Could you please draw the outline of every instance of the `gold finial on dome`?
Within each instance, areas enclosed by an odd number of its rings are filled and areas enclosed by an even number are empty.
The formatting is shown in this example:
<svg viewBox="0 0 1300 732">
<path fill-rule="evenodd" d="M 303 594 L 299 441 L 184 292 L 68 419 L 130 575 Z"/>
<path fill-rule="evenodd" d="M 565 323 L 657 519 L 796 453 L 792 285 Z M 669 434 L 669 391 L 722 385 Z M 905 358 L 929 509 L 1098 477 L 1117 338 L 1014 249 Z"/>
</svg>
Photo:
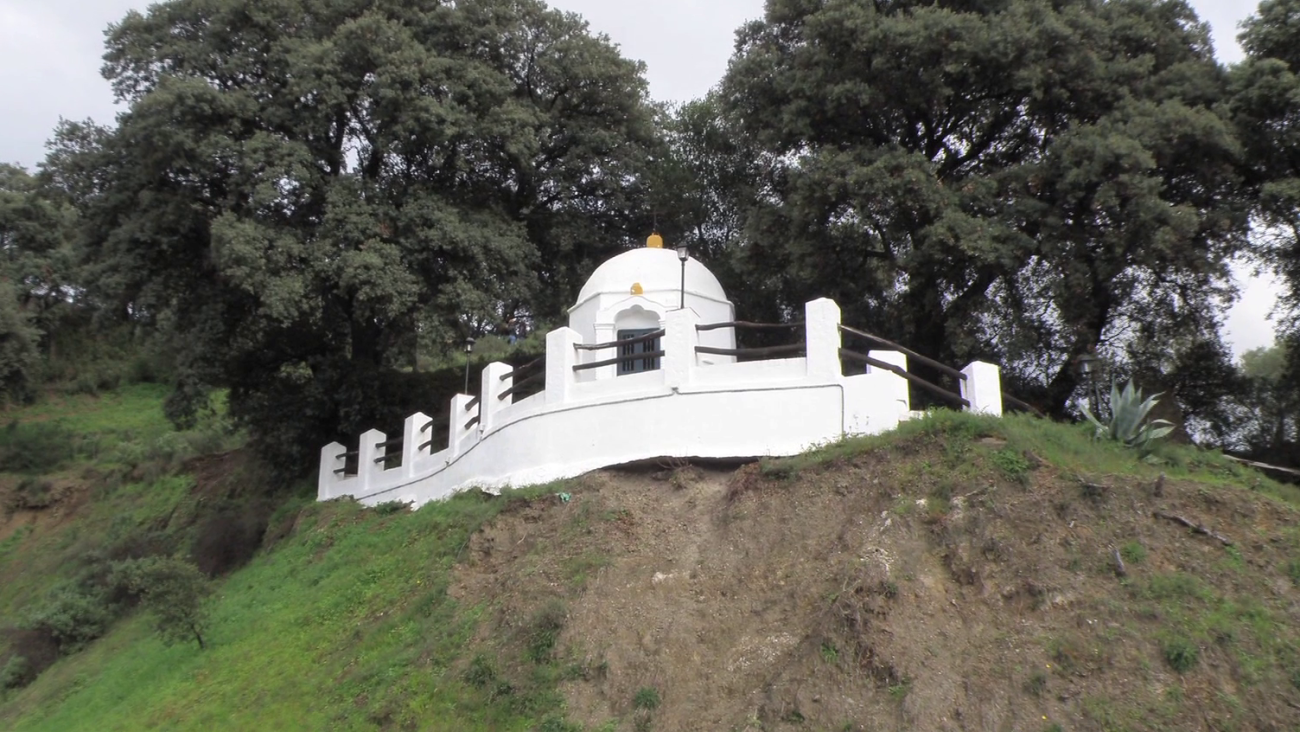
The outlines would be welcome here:
<svg viewBox="0 0 1300 732">
<path fill-rule="evenodd" d="M 664 245 L 663 237 L 656 231 L 649 236 L 646 241 L 646 248 L 658 248 L 662 249 Z"/>
</svg>

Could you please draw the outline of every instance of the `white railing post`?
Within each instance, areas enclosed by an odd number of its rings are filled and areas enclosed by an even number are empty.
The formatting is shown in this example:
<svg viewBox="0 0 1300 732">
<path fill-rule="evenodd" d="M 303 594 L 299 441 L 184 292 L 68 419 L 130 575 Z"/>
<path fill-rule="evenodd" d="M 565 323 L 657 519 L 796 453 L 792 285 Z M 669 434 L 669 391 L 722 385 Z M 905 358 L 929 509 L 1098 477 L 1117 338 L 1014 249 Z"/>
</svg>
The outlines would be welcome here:
<svg viewBox="0 0 1300 732">
<path fill-rule="evenodd" d="M 368 493 L 373 486 L 377 486 L 383 473 L 383 465 L 375 460 L 386 455 L 386 448 L 377 446 L 387 440 L 386 434 L 377 430 L 369 430 L 361 435 L 358 450 L 358 476 L 361 482 L 358 499 Z"/>
<path fill-rule="evenodd" d="M 507 363 L 491 362 L 482 370 L 482 377 L 479 410 L 480 420 L 478 426 L 480 434 L 490 430 L 496 425 L 498 414 L 510 405 L 509 398 L 501 400 L 500 395 L 513 387 L 514 378 L 502 378 L 516 369 Z"/>
<path fill-rule="evenodd" d="M 477 429 L 477 424 L 468 427 L 464 426 L 479 414 L 478 408 L 469 408 L 470 403 L 476 398 L 465 394 L 457 394 L 452 399 L 449 407 L 448 428 L 448 440 L 449 458 L 459 455 L 459 443 L 473 430 Z M 440 451 L 435 444 L 429 448 L 431 453 Z"/>
<path fill-rule="evenodd" d="M 337 497 L 334 493 L 334 489 L 342 479 L 342 474 L 333 472 L 346 466 L 346 460 L 337 457 L 346 451 L 346 447 L 337 442 L 331 442 L 321 449 L 318 482 L 318 501 L 324 501 Z"/>
<path fill-rule="evenodd" d="M 806 355 L 807 375 L 812 378 L 839 381 L 843 376 L 839 352 L 841 345 L 841 335 L 839 329 L 841 318 L 841 310 L 835 302 L 827 298 L 821 298 L 806 303 L 805 308 Z"/>
<path fill-rule="evenodd" d="M 575 345 L 583 343 L 583 336 L 571 328 L 563 327 L 547 333 L 545 369 L 545 401 L 547 405 L 560 405 L 570 400 L 578 377 L 573 367 L 580 363 L 580 357 Z"/>
<path fill-rule="evenodd" d="M 407 417 L 404 423 L 403 432 L 401 475 L 406 479 L 415 476 L 415 463 L 417 458 L 429 455 L 430 451 L 426 448 L 422 450 L 420 446 L 429 439 L 427 436 L 433 428 L 424 431 L 423 427 L 431 421 L 427 415 L 417 412 Z"/>
<path fill-rule="evenodd" d="M 665 333 L 661 341 L 665 355 L 661 358 L 665 385 L 675 390 L 690 384 L 692 380 L 692 373 L 697 363 L 696 347 L 699 343 L 699 335 L 696 327 L 699 322 L 699 315 L 692 309 L 687 308 L 667 312 L 664 319 Z"/>
<path fill-rule="evenodd" d="M 969 364 L 962 372 L 966 378 L 961 381 L 961 394 L 970 404 L 967 411 L 998 416 L 1003 414 L 999 367 L 993 364 L 975 361 Z"/>
<path fill-rule="evenodd" d="M 900 418 L 907 419 L 910 414 L 910 402 L 909 385 L 906 379 L 885 369 L 866 365 L 866 374 L 878 374 L 883 388 L 891 395 L 893 401 L 898 404 Z M 871 358 L 898 367 L 905 372 L 908 367 L 906 354 L 898 351 L 878 350 L 872 350 L 867 353 Z"/>
</svg>

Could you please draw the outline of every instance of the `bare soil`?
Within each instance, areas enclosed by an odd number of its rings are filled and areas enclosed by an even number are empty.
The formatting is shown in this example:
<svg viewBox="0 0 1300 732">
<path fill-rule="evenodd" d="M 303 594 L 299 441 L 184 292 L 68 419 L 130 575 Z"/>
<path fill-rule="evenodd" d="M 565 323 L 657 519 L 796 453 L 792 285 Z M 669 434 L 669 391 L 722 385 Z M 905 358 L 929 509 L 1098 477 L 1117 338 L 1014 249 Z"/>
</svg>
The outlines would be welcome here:
<svg viewBox="0 0 1300 732">
<path fill-rule="evenodd" d="M 571 719 L 596 728 L 636 730 L 1294 730 L 1300 723 L 1299 593 L 1288 573 L 1296 548 L 1297 511 L 1256 493 L 1167 480 L 1079 479 L 1041 464 L 1019 477 L 992 467 L 951 471 L 917 468 L 944 462 L 939 448 L 917 441 L 786 475 L 757 463 L 734 471 L 689 467 L 647 472 L 602 471 L 580 480 L 567 503 L 557 495 L 518 505 L 472 538 L 452 589 L 457 598 L 491 608 L 479 640 L 508 678 L 524 679 L 535 661 L 520 653 L 544 608 L 564 608 L 556 658 L 574 669 L 564 687 Z M 1231 547 L 1154 513 L 1180 516 L 1232 542 Z M 997 444 L 976 447 L 969 459 L 978 464 Z"/>
</svg>

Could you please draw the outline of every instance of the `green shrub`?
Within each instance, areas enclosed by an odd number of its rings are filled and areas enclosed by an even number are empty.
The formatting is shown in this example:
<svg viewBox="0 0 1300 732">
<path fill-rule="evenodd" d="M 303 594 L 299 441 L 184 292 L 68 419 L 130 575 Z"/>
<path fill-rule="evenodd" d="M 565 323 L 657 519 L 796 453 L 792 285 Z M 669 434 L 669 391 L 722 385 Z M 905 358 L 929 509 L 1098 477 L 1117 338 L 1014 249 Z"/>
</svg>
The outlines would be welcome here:
<svg viewBox="0 0 1300 732">
<path fill-rule="evenodd" d="M 33 677 L 31 666 L 25 657 L 18 655 L 12 655 L 0 669 L 0 690 L 19 688 L 29 683 Z"/>
<path fill-rule="evenodd" d="M 661 702 L 659 691 L 653 687 L 641 687 L 636 692 L 633 699 L 633 708 L 640 709 L 651 711 L 657 708 Z"/>
<path fill-rule="evenodd" d="M 1178 673 L 1183 673 L 1194 667 L 1199 659 L 1199 647 L 1190 639 L 1180 635 L 1169 635 L 1161 641 L 1161 649 L 1165 659 L 1169 666 Z"/>
<path fill-rule="evenodd" d="M 409 503 L 394 500 L 375 505 L 372 510 L 377 514 L 381 516 L 386 516 L 395 514 L 410 510 L 411 506 Z"/>
<path fill-rule="evenodd" d="M 1157 398 L 1160 394 L 1153 395 L 1143 400 L 1141 390 L 1130 380 L 1122 391 L 1113 383 L 1110 398 L 1111 419 L 1105 424 L 1084 408 L 1084 415 L 1095 428 L 1095 437 L 1114 440 L 1145 453 L 1150 450 L 1152 443 L 1173 431 L 1175 425 L 1165 420 L 1146 421 L 1149 413 L 1158 402 Z"/>
<path fill-rule="evenodd" d="M 1124 560 L 1130 563 L 1137 564 L 1143 562 L 1147 555 L 1147 551 L 1143 545 L 1135 541 L 1128 541 L 1120 549 L 1120 553 Z"/>
<path fill-rule="evenodd" d="M 47 509 L 56 503 L 58 499 L 53 484 L 48 481 L 32 477 L 27 477 L 20 481 L 11 494 L 3 509 L 6 513 L 10 513 L 21 510 L 36 511 Z"/>
<path fill-rule="evenodd" d="M 538 728 L 538 732 L 583 732 L 584 729 L 582 725 L 567 722 L 562 716 L 550 716 L 543 721 Z"/>
<path fill-rule="evenodd" d="M 45 602 L 34 610 L 23 625 L 27 628 L 42 631 L 53 638 L 62 654 L 73 653 L 104 634 L 118 613 L 104 592 L 65 583 L 52 591 Z"/>
<path fill-rule="evenodd" d="M 24 473 L 52 471 L 74 456 L 80 439 L 60 423 L 48 422 L 32 422 L 21 424 L 12 420 L 0 433 L 0 471 Z"/>
<path fill-rule="evenodd" d="M 1030 467 L 1030 463 L 1021 452 L 1009 448 L 1005 448 L 992 454 L 992 461 L 998 468 L 1010 478 L 1019 482 L 1025 482 Z"/>
<path fill-rule="evenodd" d="M 535 615 L 529 625 L 526 652 L 527 658 L 535 663 L 544 664 L 552 660 L 555 647 L 566 620 L 566 610 L 560 602 L 556 601 L 547 604 Z"/>
</svg>

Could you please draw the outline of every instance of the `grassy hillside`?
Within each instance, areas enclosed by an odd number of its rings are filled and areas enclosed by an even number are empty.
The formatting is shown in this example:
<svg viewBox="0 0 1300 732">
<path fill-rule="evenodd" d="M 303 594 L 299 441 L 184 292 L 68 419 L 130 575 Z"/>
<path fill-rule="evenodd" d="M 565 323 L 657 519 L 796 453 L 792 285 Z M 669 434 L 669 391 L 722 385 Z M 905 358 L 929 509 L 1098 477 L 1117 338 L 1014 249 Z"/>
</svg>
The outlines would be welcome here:
<svg viewBox="0 0 1300 732">
<path fill-rule="evenodd" d="M 414 512 L 284 496 L 263 517 L 260 552 L 246 566 L 218 578 L 210 605 L 209 646 L 164 645 L 140 610 L 126 612 L 101 638 L 57 661 L 30 684 L 0 696 L 0 728 L 19 730 L 265 729 L 270 730 L 1034 730 L 1297 729 L 1300 721 L 1300 519 L 1295 491 L 1209 454 L 1168 445 L 1147 461 L 1114 445 L 1093 442 L 1081 428 L 1016 417 L 998 420 L 941 412 L 885 436 L 845 441 L 793 458 L 733 468 L 673 464 L 600 473 L 494 498 L 471 493 Z M 36 474 L 60 488 L 46 506 L 14 510 L 0 527 L 0 625 L 14 625 L 100 552 L 148 529 L 167 551 L 200 551 L 209 503 L 248 500 L 224 475 L 239 465 L 200 434 L 165 438 L 154 392 L 143 389 L 21 415 L 10 436 L 50 421 L 98 447 L 68 461 L 5 478 L 10 495 Z M 158 440 L 184 441 L 196 461 L 167 456 Z"/>
</svg>

